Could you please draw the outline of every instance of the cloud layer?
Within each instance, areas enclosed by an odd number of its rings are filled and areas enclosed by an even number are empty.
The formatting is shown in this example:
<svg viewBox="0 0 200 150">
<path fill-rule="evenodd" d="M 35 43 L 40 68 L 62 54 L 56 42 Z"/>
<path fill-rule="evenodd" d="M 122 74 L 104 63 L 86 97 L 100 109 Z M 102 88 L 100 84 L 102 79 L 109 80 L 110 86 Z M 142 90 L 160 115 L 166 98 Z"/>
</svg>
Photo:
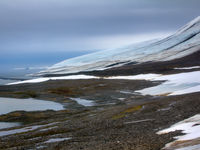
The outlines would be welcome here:
<svg viewBox="0 0 200 150">
<path fill-rule="evenodd" d="M 163 32 L 166 34 L 175 30 L 192 19 L 200 14 L 200 0 L 175 0 L 171 1 L 167 0 L 111 0 L 100 0 L 96 1 L 92 0 L 0 0 L 0 52 L 12 52 L 17 51 L 21 52 L 44 51 L 65 51 L 82 50 L 112 48 L 126 44 L 135 42 L 135 39 L 139 36 L 141 41 L 145 34 L 149 37 L 160 37 Z M 145 41 L 148 38 L 144 38 Z"/>
</svg>

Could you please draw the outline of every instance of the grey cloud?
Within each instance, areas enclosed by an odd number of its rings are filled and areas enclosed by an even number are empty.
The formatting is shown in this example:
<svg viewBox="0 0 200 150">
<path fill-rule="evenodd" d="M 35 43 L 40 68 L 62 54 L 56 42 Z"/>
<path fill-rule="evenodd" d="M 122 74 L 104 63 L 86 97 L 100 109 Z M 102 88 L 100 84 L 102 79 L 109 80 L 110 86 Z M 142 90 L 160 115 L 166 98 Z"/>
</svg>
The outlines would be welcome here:
<svg viewBox="0 0 200 150">
<path fill-rule="evenodd" d="M 97 0 L 99 1 L 91 0 L 0 0 L 0 51 L 5 50 L 15 51 L 13 49 L 24 49 L 32 51 L 33 47 L 39 50 L 47 50 L 45 51 L 56 49 L 64 49 L 68 50 L 67 48 L 73 49 L 72 43 L 76 44 L 77 49 L 79 44 L 81 50 L 82 46 L 81 40 L 73 41 L 71 39 L 91 39 L 95 37 L 130 35 L 142 34 L 152 32 L 170 31 L 175 30 L 200 14 L 199 8 L 200 4 L 200 0 L 175 0 L 171 1 L 167 0 Z M 94 44 L 91 45 L 95 48 Z M 66 41 L 70 41 L 70 44 Z M 88 48 L 92 48 L 89 45 Z"/>
</svg>

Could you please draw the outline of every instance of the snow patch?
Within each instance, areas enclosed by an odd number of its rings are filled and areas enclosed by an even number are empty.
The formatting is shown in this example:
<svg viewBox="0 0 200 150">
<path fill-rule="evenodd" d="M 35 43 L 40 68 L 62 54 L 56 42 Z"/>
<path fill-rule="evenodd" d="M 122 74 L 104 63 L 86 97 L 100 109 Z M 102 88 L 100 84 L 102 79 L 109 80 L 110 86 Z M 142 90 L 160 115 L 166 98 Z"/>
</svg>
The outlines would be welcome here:
<svg viewBox="0 0 200 150">
<path fill-rule="evenodd" d="M 94 106 L 94 102 L 90 100 L 83 99 L 79 98 L 70 98 L 75 101 L 79 104 L 87 107 L 88 106 Z"/>
<path fill-rule="evenodd" d="M 191 67 L 187 67 L 179 68 L 175 68 L 173 69 L 186 70 L 195 69 L 199 69 L 200 67 L 200 66 L 195 66 Z"/>
<path fill-rule="evenodd" d="M 39 78 L 28 80 L 16 82 L 7 84 L 8 85 L 22 84 L 29 83 L 36 83 L 45 82 L 51 80 L 71 80 L 86 79 L 98 79 L 99 77 L 92 76 L 86 75 L 71 75 L 73 76 L 69 76 L 53 77 L 47 77 Z"/>
<path fill-rule="evenodd" d="M 200 150 L 200 144 L 196 144 L 198 145 L 188 146 L 183 148 L 179 148 L 175 150 Z"/>
<path fill-rule="evenodd" d="M 182 142 L 190 140 L 192 140 L 196 139 L 200 137 L 200 114 L 198 114 L 194 116 L 188 119 L 187 119 L 175 124 L 169 128 L 162 130 L 156 133 L 160 135 L 163 134 L 165 134 L 176 131 L 180 130 L 186 135 L 183 135 L 175 137 L 176 139 L 177 140 L 173 142 L 166 145 L 166 147 L 170 147 L 172 145 L 176 142 L 182 141 L 180 142 Z"/>
<path fill-rule="evenodd" d="M 48 139 L 50 140 L 43 142 L 46 143 L 50 143 L 61 142 L 66 140 L 70 140 L 72 138 L 51 138 L 53 139 Z"/>
<path fill-rule="evenodd" d="M 196 86 L 182 90 L 175 91 L 169 95 L 180 95 L 190 93 L 199 92 L 200 90 L 200 85 L 199 85 L 197 86 Z"/>
<path fill-rule="evenodd" d="M 192 71 L 194 72 L 181 73 L 168 75 L 154 74 L 143 74 L 127 76 L 118 76 L 106 77 L 102 78 L 102 79 L 115 80 L 141 80 L 160 81 L 166 81 L 160 85 L 153 87 L 152 87 L 137 91 L 134 92 L 138 92 L 144 95 L 162 95 L 167 93 L 169 95 L 177 95 L 191 93 L 200 91 L 200 80 L 199 75 L 200 77 L 200 71 Z M 45 78 L 41 78 L 23 81 L 17 82 L 15 82 L 7 85 L 19 84 L 28 83 L 38 83 L 47 81 L 52 80 L 69 80 L 88 79 L 101 79 L 101 78 L 102 77 L 83 75 L 74 75 L 70 76 L 54 77 Z"/>
<path fill-rule="evenodd" d="M 190 93 L 199 92 L 200 90 L 200 80 L 199 75 L 200 77 L 200 71 L 193 71 L 195 72 L 179 73 L 180 74 L 164 75 L 158 76 L 151 81 L 166 81 L 160 85 L 154 87 L 146 88 L 141 90 L 135 91 L 145 95 L 162 95 L 168 93 L 168 95 L 178 95 Z"/>
<path fill-rule="evenodd" d="M 161 76 L 161 74 L 139 74 L 141 75 L 129 76 L 116 76 L 104 78 L 107 79 L 115 79 L 130 80 L 153 80 Z"/>
</svg>

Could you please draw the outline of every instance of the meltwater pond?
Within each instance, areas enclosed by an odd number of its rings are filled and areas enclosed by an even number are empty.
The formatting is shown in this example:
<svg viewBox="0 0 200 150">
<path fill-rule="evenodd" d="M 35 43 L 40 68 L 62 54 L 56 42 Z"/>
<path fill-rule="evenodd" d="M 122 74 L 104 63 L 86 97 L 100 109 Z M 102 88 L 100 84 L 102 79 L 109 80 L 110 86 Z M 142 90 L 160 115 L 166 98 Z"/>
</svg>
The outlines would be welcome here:
<svg viewBox="0 0 200 150">
<path fill-rule="evenodd" d="M 17 126 L 20 126 L 21 124 L 22 123 L 18 123 L 4 122 L 0 122 L 0 130 L 5 128 L 9 128 Z"/>
<path fill-rule="evenodd" d="M 0 115 L 10 113 L 8 112 L 19 111 L 36 111 L 53 110 L 57 111 L 59 110 L 63 110 L 64 108 L 62 104 L 50 101 L 42 100 L 32 99 L 34 98 L 25 99 L 7 98 L 0 98 Z"/>
</svg>

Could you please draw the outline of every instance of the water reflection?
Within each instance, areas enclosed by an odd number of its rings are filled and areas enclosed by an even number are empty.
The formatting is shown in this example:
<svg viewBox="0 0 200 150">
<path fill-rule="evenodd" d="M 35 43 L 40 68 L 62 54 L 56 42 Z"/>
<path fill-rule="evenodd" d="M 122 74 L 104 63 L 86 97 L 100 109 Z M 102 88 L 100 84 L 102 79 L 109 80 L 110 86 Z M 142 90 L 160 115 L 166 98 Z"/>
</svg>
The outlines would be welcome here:
<svg viewBox="0 0 200 150">
<path fill-rule="evenodd" d="M 60 104 L 55 102 L 42 100 L 32 99 L 34 98 L 25 99 L 7 98 L 0 98 L 0 115 L 15 111 L 35 111 L 52 110 L 56 110 L 54 111 L 62 110 L 64 109 L 63 105 Z"/>
</svg>

